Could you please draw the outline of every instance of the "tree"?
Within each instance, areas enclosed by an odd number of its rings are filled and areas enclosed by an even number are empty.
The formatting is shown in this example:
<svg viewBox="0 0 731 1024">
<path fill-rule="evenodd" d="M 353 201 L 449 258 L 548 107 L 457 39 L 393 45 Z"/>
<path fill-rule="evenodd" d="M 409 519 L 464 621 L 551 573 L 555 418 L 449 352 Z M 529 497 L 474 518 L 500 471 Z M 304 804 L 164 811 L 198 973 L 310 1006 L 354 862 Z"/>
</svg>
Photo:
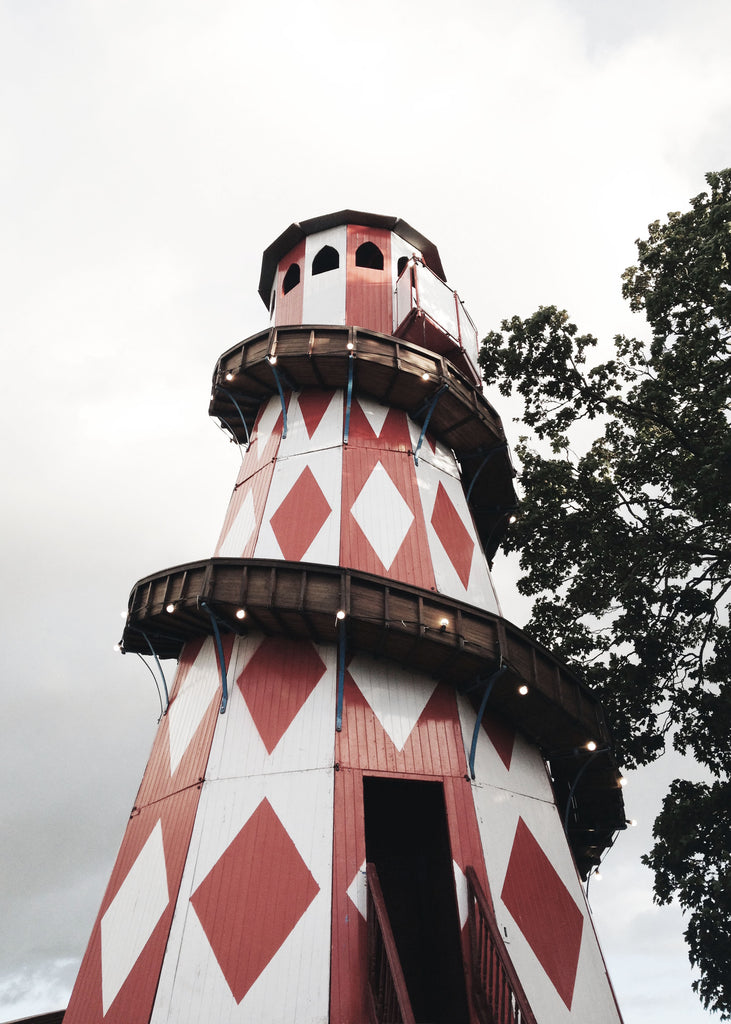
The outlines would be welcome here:
<svg viewBox="0 0 731 1024">
<path fill-rule="evenodd" d="M 675 780 L 654 827 L 655 846 L 643 860 L 655 871 L 654 899 L 662 904 L 676 897 L 689 916 L 686 934 L 691 962 L 702 972 L 694 986 L 705 1005 L 731 1020 L 731 639 L 728 614 L 731 584 L 731 169 L 706 175 L 708 190 L 691 200 L 690 209 L 650 224 L 648 237 L 637 242 L 638 260 L 623 275 L 623 295 L 649 325 L 648 340 L 616 336 L 613 359 L 589 365 L 597 339 L 579 331 L 564 312 L 546 306 L 524 319 L 513 317 L 483 339 L 480 357 L 485 383 L 524 400 L 524 421 L 533 433 L 518 444 L 524 496 L 518 521 L 507 536 L 506 549 L 520 552 L 520 591 L 535 598 L 528 631 L 578 667 L 601 696 L 613 727 L 619 757 L 630 767 L 650 762 L 662 753 L 667 742 L 692 755 L 713 774 L 712 786 Z M 579 452 L 573 450 L 588 432 L 594 439 Z"/>
</svg>

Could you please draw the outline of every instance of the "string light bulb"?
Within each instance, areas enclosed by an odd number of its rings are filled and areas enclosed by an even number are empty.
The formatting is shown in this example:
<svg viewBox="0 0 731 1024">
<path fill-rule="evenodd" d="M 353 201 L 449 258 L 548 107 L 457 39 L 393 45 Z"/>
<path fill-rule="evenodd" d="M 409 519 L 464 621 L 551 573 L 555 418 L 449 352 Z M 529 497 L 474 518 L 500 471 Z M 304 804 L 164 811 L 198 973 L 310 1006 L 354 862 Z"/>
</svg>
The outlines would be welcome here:
<svg viewBox="0 0 731 1024">
<path fill-rule="evenodd" d="M 597 745 L 595 741 L 591 740 L 585 744 L 587 751 L 593 752 L 597 750 Z"/>
<path fill-rule="evenodd" d="M 528 694 L 528 689 L 529 689 L 527 685 L 523 684 L 518 689 L 518 693 L 522 696 L 524 696 Z"/>
<path fill-rule="evenodd" d="M 172 614 L 175 610 L 175 604 L 171 602 L 166 606 L 166 612 Z"/>
<path fill-rule="evenodd" d="M 336 620 L 340 621 L 344 620 L 346 616 L 346 612 L 341 609 L 336 612 Z"/>
<path fill-rule="evenodd" d="M 236 611 L 235 615 L 237 619 L 242 620 L 246 617 L 246 613 L 245 609 L 241 608 L 240 608 Z"/>
</svg>

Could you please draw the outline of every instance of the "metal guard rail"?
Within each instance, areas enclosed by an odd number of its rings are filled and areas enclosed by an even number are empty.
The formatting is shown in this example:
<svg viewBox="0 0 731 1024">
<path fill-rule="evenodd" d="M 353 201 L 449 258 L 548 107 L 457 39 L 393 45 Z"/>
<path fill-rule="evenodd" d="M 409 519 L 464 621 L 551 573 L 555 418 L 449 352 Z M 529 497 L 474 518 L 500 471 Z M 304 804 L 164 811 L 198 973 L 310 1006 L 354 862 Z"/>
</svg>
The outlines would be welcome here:
<svg viewBox="0 0 731 1024">
<path fill-rule="evenodd" d="M 482 887 L 472 866 L 467 866 L 466 873 L 468 892 L 468 916 L 471 960 L 470 965 L 472 997 L 473 1005 L 481 1024 L 537 1024 L 524 991 L 513 966 L 498 927 L 491 902 Z"/>
<path fill-rule="evenodd" d="M 367 945 L 368 967 L 368 992 L 371 1024 L 415 1024 L 415 1020 L 375 865 L 369 862 L 366 866 L 367 892 Z"/>
</svg>

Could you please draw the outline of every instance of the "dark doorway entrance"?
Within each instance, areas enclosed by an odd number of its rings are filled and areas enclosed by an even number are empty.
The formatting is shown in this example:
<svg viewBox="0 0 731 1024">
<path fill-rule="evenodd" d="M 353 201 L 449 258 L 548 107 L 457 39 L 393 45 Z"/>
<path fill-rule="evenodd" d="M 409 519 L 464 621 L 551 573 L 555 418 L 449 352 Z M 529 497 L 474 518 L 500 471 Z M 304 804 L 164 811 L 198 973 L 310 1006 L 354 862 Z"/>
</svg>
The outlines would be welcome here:
<svg viewBox="0 0 731 1024">
<path fill-rule="evenodd" d="M 376 866 L 416 1020 L 422 1024 L 469 1024 L 452 862 L 442 783 L 364 777 L 364 798 L 366 858 Z"/>
</svg>

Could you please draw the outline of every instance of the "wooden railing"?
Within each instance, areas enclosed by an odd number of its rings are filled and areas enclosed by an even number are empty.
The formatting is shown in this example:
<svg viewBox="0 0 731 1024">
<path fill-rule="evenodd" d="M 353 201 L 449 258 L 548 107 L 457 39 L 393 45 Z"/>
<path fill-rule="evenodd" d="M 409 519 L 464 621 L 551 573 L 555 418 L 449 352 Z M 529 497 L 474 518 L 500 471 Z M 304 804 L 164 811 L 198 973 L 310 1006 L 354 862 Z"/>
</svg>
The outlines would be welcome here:
<svg viewBox="0 0 731 1024">
<path fill-rule="evenodd" d="M 513 966 L 498 927 L 493 908 L 477 877 L 473 867 L 467 866 L 466 873 L 468 892 L 468 916 L 471 951 L 471 981 L 473 1005 L 481 1024 L 537 1024 L 530 1008 L 524 991 Z"/>
<path fill-rule="evenodd" d="M 369 1000 L 371 1024 L 415 1024 L 415 1020 L 375 865 L 369 862 L 366 867 L 367 890 L 368 966 Z"/>
</svg>

